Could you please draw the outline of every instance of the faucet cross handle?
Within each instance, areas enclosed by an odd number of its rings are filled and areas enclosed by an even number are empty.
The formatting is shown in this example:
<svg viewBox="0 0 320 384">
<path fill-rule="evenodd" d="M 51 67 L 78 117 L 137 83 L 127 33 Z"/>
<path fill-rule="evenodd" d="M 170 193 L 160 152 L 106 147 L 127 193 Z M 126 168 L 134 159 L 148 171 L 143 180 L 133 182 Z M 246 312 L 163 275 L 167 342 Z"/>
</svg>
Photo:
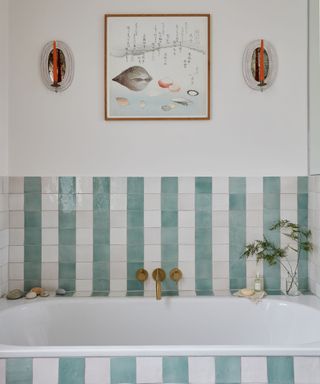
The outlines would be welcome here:
<svg viewBox="0 0 320 384">
<path fill-rule="evenodd" d="M 153 271 L 152 276 L 153 278 L 156 282 L 156 299 L 159 300 L 161 299 L 161 282 L 166 278 L 166 274 L 164 270 L 161 268 L 157 268 Z"/>
</svg>

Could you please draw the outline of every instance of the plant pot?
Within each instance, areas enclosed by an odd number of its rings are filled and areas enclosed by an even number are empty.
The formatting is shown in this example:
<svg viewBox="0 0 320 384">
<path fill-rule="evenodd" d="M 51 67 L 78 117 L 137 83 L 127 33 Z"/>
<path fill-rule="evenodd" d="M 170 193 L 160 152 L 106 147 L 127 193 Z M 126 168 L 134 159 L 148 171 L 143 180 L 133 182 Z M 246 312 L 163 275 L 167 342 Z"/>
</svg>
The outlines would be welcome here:
<svg viewBox="0 0 320 384">
<path fill-rule="evenodd" d="M 291 296 L 299 296 L 301 293 L 298 288 L 298 277 L 296 273 L 293 276 L 289 274 L 287 275 L 286 282 L 286 295 Z"/>
</svg>

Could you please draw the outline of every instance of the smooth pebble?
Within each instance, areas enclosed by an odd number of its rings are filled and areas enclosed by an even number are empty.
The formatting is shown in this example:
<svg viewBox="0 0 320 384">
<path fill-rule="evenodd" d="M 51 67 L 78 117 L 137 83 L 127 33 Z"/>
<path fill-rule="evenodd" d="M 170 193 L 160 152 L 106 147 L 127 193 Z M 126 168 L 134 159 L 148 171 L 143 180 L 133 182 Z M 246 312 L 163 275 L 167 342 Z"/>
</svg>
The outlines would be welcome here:
<svg viewBox="0 0 320 384">
<path fill-rule="evenodd" d="M 64 296 L 66 294 L 66 290 L 62 288 L 58 288 L 56 291 L 56 295 L 60 296 Z"/>
<path fill-rule="evenodd" d="M 26 299 L 33 299 L 37 297 L 37 294 L 34 292 L 33 291 L 29 291 L 26 295 L 26 297 L 25 295 Z"/>
<path fill-rule="evenodd" d="M 14 300 L 24 297 L 24 292 L 23 292 L 19 289 L 15 289 L 11 291 L 6 295 L 8 296 L 6 296 L 8 300 Z"/>
</svg>

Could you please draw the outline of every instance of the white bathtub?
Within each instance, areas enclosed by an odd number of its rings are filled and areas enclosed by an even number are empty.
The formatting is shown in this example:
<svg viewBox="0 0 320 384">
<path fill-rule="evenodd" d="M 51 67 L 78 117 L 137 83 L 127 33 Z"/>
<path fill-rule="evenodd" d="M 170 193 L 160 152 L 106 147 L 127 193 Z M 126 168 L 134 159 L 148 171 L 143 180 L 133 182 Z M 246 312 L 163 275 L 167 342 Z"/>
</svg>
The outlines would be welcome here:
<svg viewBox="0 0 320 384">
<path fill-rule="evenodd" d="M 0 300 L 0 357 L 103 356 L 182 356 L 219 356 L 228 355 L 237 356 L 296 355 L 309 356 L 320 355 L 320 302 L 315 296 L 303 296 L 291 299 L 279 296 L 265 299 L 257 304 L 245 299 L 229 297 L 202 297 L 192 298 L 176 297 L 164 298 L 160 301 L 150 298 L 67 298 L 45 298 L 32 301 L 22 300 L 15 302 Z"/>
</svg>

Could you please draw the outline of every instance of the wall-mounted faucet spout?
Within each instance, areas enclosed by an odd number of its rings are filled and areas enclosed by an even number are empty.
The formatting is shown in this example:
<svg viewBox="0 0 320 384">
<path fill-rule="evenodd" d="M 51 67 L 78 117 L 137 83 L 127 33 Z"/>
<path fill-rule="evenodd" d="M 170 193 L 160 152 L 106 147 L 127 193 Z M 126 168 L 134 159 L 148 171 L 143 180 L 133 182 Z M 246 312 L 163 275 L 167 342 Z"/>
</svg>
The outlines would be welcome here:
<svg viewBox="0 0 320 384">
<path fill-rule="evenodd" d="M 166 278 L 166 274 L 164 270 L 162 268 L 158 268 L 154 270 L 152 274 L 153 279 L 156 281 L 156 298 L 157 300 L 161 300 L 161 282 Z"/>
</svg>

